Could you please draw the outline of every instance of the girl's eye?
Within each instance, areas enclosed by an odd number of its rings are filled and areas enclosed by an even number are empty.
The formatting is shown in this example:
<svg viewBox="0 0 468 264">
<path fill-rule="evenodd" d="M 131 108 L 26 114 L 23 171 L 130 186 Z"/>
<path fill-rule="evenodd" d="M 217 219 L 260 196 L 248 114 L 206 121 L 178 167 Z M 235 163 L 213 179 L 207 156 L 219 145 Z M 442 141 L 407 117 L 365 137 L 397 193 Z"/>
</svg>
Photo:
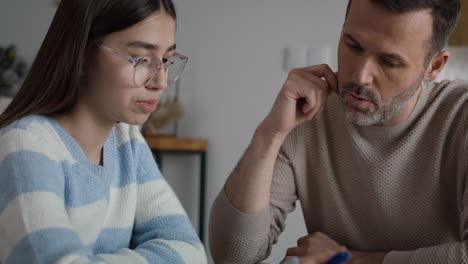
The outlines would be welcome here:
<svg viewBox="0 0 468 264">
<path fill-rule="evenodd" d="M 151 59 L 147 57 L 136 57 L 137 63 L 140 64 L 149 64 L 151 63 Z"/>
</svg>

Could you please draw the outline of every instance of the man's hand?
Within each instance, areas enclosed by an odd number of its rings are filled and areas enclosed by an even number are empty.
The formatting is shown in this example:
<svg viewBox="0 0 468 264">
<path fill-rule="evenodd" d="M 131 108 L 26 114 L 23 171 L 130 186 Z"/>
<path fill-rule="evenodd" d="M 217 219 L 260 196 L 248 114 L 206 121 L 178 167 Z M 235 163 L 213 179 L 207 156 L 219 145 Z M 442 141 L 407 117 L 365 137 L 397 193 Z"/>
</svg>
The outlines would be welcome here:
<svg viewBox="0 0 468 264">
<path fill-rule="evenodd" d="M 280 264 L 320 264 L 325 262 L 337 254 L 336 250 L 326 250 L 321 252 L 313 254 L 309 254 L 305 256 L 301 257 L 294 257 L 288 256 L 280 262 L 282 263 Z"/>
<path fill-rule="evenodd" d="M 239 210 L 244 213 L 255 214 L 269 206 L 274 167 L 282 144 L 290 131 L 303 122 L 320 115 L 325 107 L 327 96 L 332 92 L 337 90 L 337 80 L 335 74 L 326 64 L 314 66 L 292 70 L 282 88 L 270 112 L 258 127 L 249 147 L 229 177 L 225 186 L 226 195 L 230 202 Z"/>
<path fill-rule="evenodd" d="M 290 72 L 288 78 L 284 84 L 270 112 L 265 119 L 260 125 L 258 129 L 271 135 L 278 136 L 284 139 L 290 131 L 303 122 L 314 118 L 318 118 L 325 108 L 327 96 L 332 92 L 338 92 L 338 82 L 335 74 L 328 65 L 322 64 L 303 68 L 295 69 Z"/>
<path fill-rule="evenodd" d="M 301 264 L 308 264 L 323 263 L 325 262 L 336 254 L 340 252 L 347 252 L 347 249 L 343 246 L 340 245 L 326 235 L 322 233 L 314 233 L 314 234 L 303 237 L 298 240 L 297 244 L 298 246 L 293 248 L 289 248 L 287 251 L 285 260 L 291 257 L 298 257 Z"/>
<path fill-rule="evenodd" d="M 370 252 L 350 251 L 345 247 L 339 244 L 325 234 L 319 232 L 300 238 L 298 241 L 298 246 L 287 250 L 286 256 L 285 260 L 292 257 L 299 257 L 299 264 L 313 264 L 324 263 L 336 254 L 340 252 L 349 252 L 351 256 L 350 260 L 345 263 L 350 264 L 382 264 L 387 253 L 388 252 Z"/>
</svg>

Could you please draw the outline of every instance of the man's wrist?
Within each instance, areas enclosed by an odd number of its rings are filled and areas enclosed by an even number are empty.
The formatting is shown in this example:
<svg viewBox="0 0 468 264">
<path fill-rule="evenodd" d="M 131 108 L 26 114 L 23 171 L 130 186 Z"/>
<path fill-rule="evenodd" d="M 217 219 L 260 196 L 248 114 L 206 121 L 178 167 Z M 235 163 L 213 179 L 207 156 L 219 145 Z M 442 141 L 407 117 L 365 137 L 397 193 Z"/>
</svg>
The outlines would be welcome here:
<svg viewBox="0 0 468 264">
<path fill-rule="evenodd" d="M 287 134 L 285 133 L 281 133 L 275 132 L 265 128 L 260 125 L 256 130 L 253 137 L 253 142 L 254 142 L 267 145 L 267 146 L 271 146 L 279 149 L 283 143 L 287 136 Z"/>
</svg>

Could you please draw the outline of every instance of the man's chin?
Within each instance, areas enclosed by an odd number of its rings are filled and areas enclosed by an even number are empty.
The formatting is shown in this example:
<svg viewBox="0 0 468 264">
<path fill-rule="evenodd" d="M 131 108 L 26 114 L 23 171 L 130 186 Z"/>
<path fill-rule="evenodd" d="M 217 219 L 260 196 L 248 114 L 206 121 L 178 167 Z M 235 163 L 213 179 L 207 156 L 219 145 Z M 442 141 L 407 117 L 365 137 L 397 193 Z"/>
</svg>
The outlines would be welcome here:
<svg viewBox="0 0 468 264">
<path fill-rule="evenodd" d="M 377 124 L 380 120 L 377 119 L 379 118 L 372 118 L 369 113 L 365 113 L 361 111 L 354 109 L 350 107 L 346 107 L 345 111 L 345 115 L 346 119 L 358 126 L 371 126 Z"/>
</svg>

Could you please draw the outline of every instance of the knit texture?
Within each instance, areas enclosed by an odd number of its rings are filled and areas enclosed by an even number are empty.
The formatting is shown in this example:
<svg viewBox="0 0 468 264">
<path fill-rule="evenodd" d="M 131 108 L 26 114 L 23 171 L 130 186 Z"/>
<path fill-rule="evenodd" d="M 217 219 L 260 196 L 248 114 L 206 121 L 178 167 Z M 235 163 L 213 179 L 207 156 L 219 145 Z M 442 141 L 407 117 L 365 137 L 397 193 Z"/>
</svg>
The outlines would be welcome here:
<svg viewBox="0 0 468 264">
<path fill-rule="evenodd" d="M 204 249 L 179 201 L 159 171 L 149 148 L 137 127 L 120 123 L 116 125 L 104 145 L 102 166 L 92 164 L 74 139 L 54 119 L 38 115 L 23 118 L 0 130 L 0 263 L 7 263 L 195 263 L 207 263 Z"/>
<path fill-rule="evenodd" d="M 408 119 L 401 124 L 394 127 L 358 126 L 345 119 L 342 99 L 335 95 L 329 96 L 326 111 L 320 120 L 305 123 L 292 131 L 284 143 L 276 162 L 273 179 L 270 206 L 257 214 L 244 214 L 233 207 L 223 190 L 217 197 L 211 215 L 210 246 L 216 263 L 256 263 L 267 258 L 273 245 L 284 228 L 286 215 L 294 209 L 296 200 L 300 200 L 308 233 L 322 232 L 351 250 L 391 252 L 385 258 L 385 264 L 424 263 L 468 263 L 467 237 L 468 233 L 468 194 L 466 190 L 468 83 L 460 80 L 437 83 L 423 83 L 422 91 L 415 108 Z M 234 228 L 224 228 L 228 224 Z"/>
</svg>

